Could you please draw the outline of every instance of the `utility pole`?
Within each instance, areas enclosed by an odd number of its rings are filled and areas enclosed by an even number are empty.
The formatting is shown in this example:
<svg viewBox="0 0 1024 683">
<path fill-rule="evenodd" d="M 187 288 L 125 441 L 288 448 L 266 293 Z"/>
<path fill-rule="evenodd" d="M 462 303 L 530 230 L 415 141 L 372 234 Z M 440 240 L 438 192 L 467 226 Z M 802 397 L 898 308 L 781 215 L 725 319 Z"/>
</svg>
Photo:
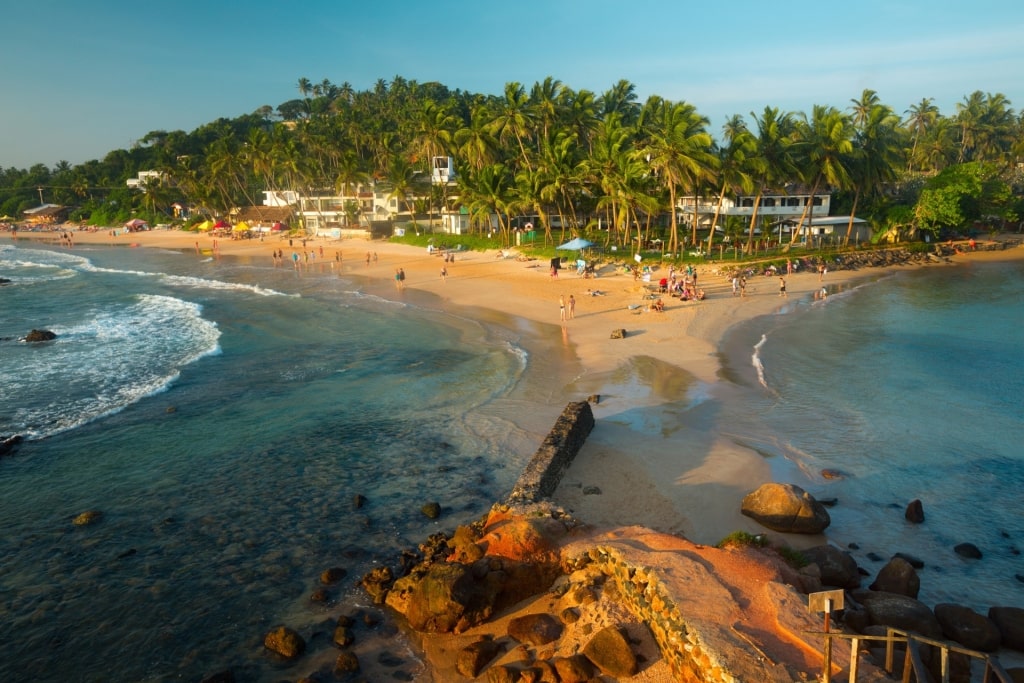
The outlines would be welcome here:
<svg viewBox="0 0 1024 683">
<path fill-rule="evenodd" d="M 38 186 L 37 189 L 39 194 L 40 204 L 42 206 L 44 202 L 43 201 L 43 190 L 42 186 Z"/>
</svg>

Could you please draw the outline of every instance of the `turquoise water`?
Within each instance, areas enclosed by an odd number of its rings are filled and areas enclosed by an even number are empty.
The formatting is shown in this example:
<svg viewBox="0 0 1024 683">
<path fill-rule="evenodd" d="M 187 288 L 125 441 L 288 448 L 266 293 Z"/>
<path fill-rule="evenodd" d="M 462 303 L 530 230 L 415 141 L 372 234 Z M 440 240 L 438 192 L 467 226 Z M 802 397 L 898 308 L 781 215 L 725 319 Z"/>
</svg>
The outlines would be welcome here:
<svg viewBox="0 0 1024 683">
<path fill-rule="evenodd" d="M 11 280 L 0 293 L 0 438 L 19 433 L 28 439 L 13 456 L 0 460 L 0 647 L 2 680 L 191 681 L 231 666 L 244 680 L 278 680 L 284 673 L 262 652 L 262 635 L 276 624 L 289 624 L 310 638 L 330 636 L 323 621 L 367 600 L 353 583 L 376 564 L 389 563 L 432 533 L 472 520 L 507 493 L 541 437 L 520 419 L 525 403 L 543 415 L 544 403 L 525 380 L 528 364 L 523 339 L 531 331 L 480 323 L 432 308 L 431 300 L 388 300 L 354 279 L 327 272 L 303 274 L 244 259 L 216 261 L 171 251 L 105 248 L 65 250 L 29 244 L 0 247 L 0 275 Z M 348 579 L 331 589 L 334 608 L 312 606 L 309 599 L 324 568 L 346 567 Z M 54 330 L 58 340 L 33 346 L 15 340 L 34 327 Z M 437 500 L 444 507 L 441 521 L 428 520 L 418 511 L 424 502 Z M 85 510 L 101 510 L 101 522 L 77 528 L 70 521 Z M 394 670 L 410 676 L 422 665 L 410 658 Z M 357 493 L 370 502 L 359 510 L 351 503 Z M 371 649 L 363 668 L 374 675 Z M 385 635 L 357 634 L 365 642 Z M 330 647 L 320 657 L 329 665 Z"/>
<path fill-rule="evenodd" d="M 1024 584 L 1014 576 L 1024 574 L 1024 446 L 1024 421 L 1020 407 L 1024 388 L 1024 266 L 1019 262 L 999 262 L 901 272 L 833 290 L 825 301 L 793 301 L 774 315 L 745 324 L 731 333 L 724 375 L 747 389 L 728 404 L 722 420 L 744 436 L 746 443 L 782 463 L 783 477 L 804 486 L 818 498 L 837 498 L 828 535 L 840 546 L 857 545 L 852 551 L 859 564 L 873 574 L 883 565 L 868 554 L 886 559 L 899 550 L 923 559 L 921 599 L 929 603 L 957 601 L 985 611 L 992 604 L 1024 605 Z M 914 526 L 903 519 L 906 505 L 915 498 L 923 501 L 927 523 Z M 981 561 L 961 559 L 952 548 L 963 541 L 974 543 L 984 552 Z M 840 480 L 824 480 L 822 469 L 837 469 L 846 476 Z"/>
</svg>

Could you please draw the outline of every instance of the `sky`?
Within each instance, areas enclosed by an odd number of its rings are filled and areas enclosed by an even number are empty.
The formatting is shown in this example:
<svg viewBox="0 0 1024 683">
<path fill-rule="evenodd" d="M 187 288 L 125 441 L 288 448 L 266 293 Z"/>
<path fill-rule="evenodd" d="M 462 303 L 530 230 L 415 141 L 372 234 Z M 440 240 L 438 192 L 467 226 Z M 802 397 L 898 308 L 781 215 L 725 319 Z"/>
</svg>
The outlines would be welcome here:
<svg viewBox="0 0 1024 683">
<path fill-rule="evenodd" d="M 4 26 L 0 67 L 0 168 L 82 163 L 134 145 L 151 131 L 190 131 L 219 117 L 232 118 L 300 97 L 298 80 L 348 82 L 358 91 L 398 76 L 478 93 L 501 94 L 507 82 L 519 82 L 527 89 L 550 75 L 574 90 L 587 89 L 599 95 L 623 78 L 633 83 L 640 102 L 652 95 L 693 104 L 710 122 L 710 131 L 718 137 L 726 118 L 739 113 L 749 121 L 767 106 L 808 114 L 816 103 L 845 109 L 868 88 L 899 114 L 930 97 L 944 115 L 955 115 L 957 104 L 974 91 L 1005 95 L 1017 113 L 1024 109 L 1024 4 L 1018 0 L 857 0 L 693 2 L 686 0 L 524 0 L 497 3 L 484 0 L 367 0 L 224 1 L 12 0 L 0 12 Z"/>
</svg>

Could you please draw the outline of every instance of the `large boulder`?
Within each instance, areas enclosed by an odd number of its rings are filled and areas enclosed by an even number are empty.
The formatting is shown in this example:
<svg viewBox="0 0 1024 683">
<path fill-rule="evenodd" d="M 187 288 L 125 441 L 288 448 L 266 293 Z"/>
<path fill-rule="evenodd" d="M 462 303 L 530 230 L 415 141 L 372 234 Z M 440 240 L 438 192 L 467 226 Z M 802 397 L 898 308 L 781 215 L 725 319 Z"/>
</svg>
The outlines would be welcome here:
<svg viewBox="0 0 1024 683">
<path fill-rule="evenodd" d="M 741 512 L 769 529 L 786 533 L 817 534 L 823 532 L 831 523 L 830 517 L 826 509 L 808 493 L 798 486 L 791 484 L 766 483 L 743 498 Z"/>
<path fill-rule="evenodd" d="M 1002 645 L 1015 650 L 1024 651 L 1024 608 L 994 606 L 989 609 L 988 616 L 995 624 L 1000 632 Z"/>
<path fill-rule="evenodd" d="M 969 649 L 985 652 L 993 652 L 999 648 L 1001 640 L 1001 634 L 995 623 L 983 615 L 979 614 L 968 607 L 954 604 L 944 603 L 935 606 L 934 613 L 941 626 L 945 637 L 958 643 Z"/>
<path fill-rule="evenodd" d="M 583 650 L 583 654 L 603 673 L 617 679 L 627 678 L 636 674 L 638 667 L 638 661 L 626 637 L 617 626 L 608 626 L 597 633 L 586 645 Z"/>
<path fill-rule="evenodd" d="M 870 590 L 859 590 L 852 593 L 853 600 L 863 605 L 868 615 L 869 624 L 877 626 L 889 626 L 914 632 L 932 638 L 941 638 L 942 629 L 934 614 L 924 603 L 904 595 Z"/>
<path fill-rule="evenodd" d="M 820 581 L 824 585 L 842 588 L 856 588 L 860 586 L 860 574 L 856 563 L 850 554 L 834 546 L 825 544 L 801 551 L 809 562 L 818 565 L 820 572 Z"/>
<path fill-rule="evenodd" d="M 498 642 L 490 638 L 483 638 L 471 643 L 462 649 L 456 656 L 456 669 L 461 675 L 471 679 L 476 678 L 487 665 L 498 655 L 502 648 Z"/>
<path fill-rule="evenodd" d="M 507 632 L 509 636 L 519 642 L 536 646 L 543 645 L 556 641 L 562 636 L 563 626 L 554 616 L 546 613 L 535 613 L 513 618 L 508 625 Z"/>
<path fill-rule="evenodd" d="M 386 598 L 386 604 L 405 616 L 412 628 L 418 631 L 432 633 L 446 633 L 455 631 L 461 623 L 467 627 L 481 622 L 492 614 L 496 587 L 475 579 L 472 566 L 453 563 L 436 563 L 428 568 L 424 574 L 411 574 L 396 581 Z"/>
<path fill-rule="evenodd" d="M 923 503 L 918 498 L 909 503 L 905 511 L 905 519 L 910 522 L 916 524 L 922 524 L 925 520 L 925 516 L 923 508 Z"/>
<path fill-rule="evenodd" d="M 893 593 L 907 596 L 916 599 L 919 593 L 920 585 L 920 580 L 914 567 L 906 560 L 900 557 L 894 557 L 880 570 L 875 580 L 870 586 L 871 590 Z"/>
</svg>

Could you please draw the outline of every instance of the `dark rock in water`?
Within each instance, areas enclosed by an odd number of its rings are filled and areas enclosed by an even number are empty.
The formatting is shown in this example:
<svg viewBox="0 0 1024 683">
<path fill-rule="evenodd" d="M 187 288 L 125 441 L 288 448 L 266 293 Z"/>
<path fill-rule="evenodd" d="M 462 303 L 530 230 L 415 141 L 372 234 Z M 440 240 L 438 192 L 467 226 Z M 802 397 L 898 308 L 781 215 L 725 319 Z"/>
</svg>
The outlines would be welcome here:
<svg viewBox="0 0 1024 683">
<path fill-rule="evenodd" d="M 227 670 L 215 673 L 202 679 L 201 683 L 235 683 L 235 679 L 232 670 Z"/>
<path fill-rule="evenodd" d="M 1003 646 L 1020 651 L 1024 651 L 1024 608 L 994 606 L 989 609 L 988 616 L 995 624 L 1001 633 L 1001 641 Z"/>
<path fill-rule="evenodd" d="M 97 510 L 91 510 L 78 514 L 71 522 L 76 526 L 86 526 L 94 523 L 102 517 L 102 512 Z"/>
<path fill-rule="evenodd" d="M 1016 574 L 1015 577 L 1017 580 L 1023 583 L 1024 583 L 1024 574 Z"/>
<path fill-rule="evenodd" d="M 970 559 L 982 559 L 982 553 L 978 547 L 971 543 L 962 543 L 954 546 L 954 552 L 963 557 Z"/>
<path fill-rule="evenodd" d="M 177 412 L 177 407 L 175 406 L 168 406 L 165 411 L 168 414 L 172 414 Z"/>
<path fill-rule="evenodd" d="M 356 494 L 353 498 L 353 509 L 361 509 L 368 501 L 366 497 L 361 494 Z"/>
<path fill-rule="evenodd" d="M 441 513 L 441 505 L 437 502 L 428 502 L 422 506 L 421 510 L 425 516 L 431 519 L 436 519 L 440 517 Z"/>
<path fill-rule="evenodd" d="M 269 650 L 288 660 L 294 659 L 301 655 L 305 648 L 305 641 L 295 630 L 282 626 L 266 634 L 264 641 L 264 646 Z"/>
<path fill-rule="evenodd" d="M 360 665 L 357 656 L 353 653 L 349 651 L 344 651 L 338 655 L 335 664 L 334 671 L 336 676 L 344 681 L 348 674 L 359 671 Z"/>
<path fill-rule="evenodd" d="M 32 329 L 25 337 L 23 341 L 32 343 L 50 341 L 56 339 L 57 335 L 51 331 L 47 330 L 42 330 Z"/>
<path fill-rule="evenodd" d="M 818 502 L 822 505 L 826 507 L 834 507 L 838 502 L 837 498 L 831 498 L 819 499 Z"/>
<path fill-rule="evenodd" d="M 354 637 L 350 628 L 346 626 L 339 625 L 335 627 L 333 634 L 333 640 L 334 644 L 340 647 L 346 647 L 354 642 Z"/>
<path fill-rule="evenodd" d="M 841 471 L 836 469 L 827 468 L 820 471 L 824 479 L 833 480 L 842 479 L 846 478 L 846 474 Z"/>
<path fill-rule="evenodd" d="M 327 604 L 330 599 L 330 595 L 328 591 L 322 588 L 313 591 L 310 597 L 310 601 L 317 604 Z"/>
<path fill-rule="evenodd" d="M 922 569 L 925 565 L 924 561 L 914 556 L 902 552 L 898 552 L 893 555 L 894 558 L 901 558 L 907 561 L 914 569 Z"/>
<path fill-rule="evenodd" d="M 914 568 L 904 558 L 894 557 L 880 571 L 874 583 L 869 586 L 871 590 L 903 595 L 917 599 L 920 588 L 920 580 Z"/>
<path fill-rule="evenodd" d="M 883 558 L 875 552 L 868 552 L 866 557 L 873 562 L 878 562 L 883 561 Z"/>
<path fill-rule="evenodd" d="M 12 281 L 11 280 L 6 278 L 0 278 L 0 285 L 4 285 L 8 284 Z"/>
<path fill-rule="evenodd" d="M 830 525 L 831 520 L 827 510 L 808 493 L 801 488 L 792 484 L 766 483 L 743 498 L 741 506 L 741 513 L 753 519 L 767 528 L 785 533 L 819 534 Z"/>
<path fill-rule="evenodd" d="M 382 566 L 374 569 L 361 579 L 361 585 L 368 594 L 373 599 L 374 603 L 379 605 L 384 603 L 387 594 L 394 582 L 394 576 L 390 568 L 386 566 Z"/>
<path fill-rule="evenodd" d="M 135 548 L 131 548 L 121 553 L 117 557 L 117 559 L 124 559 L 133 556 L 137 554 L 137 550 Z"/>
<path fill-rule="evenodd" d="M 920 524 L 925 521 L 925 517 L 923 509 L 923 504 L 919 499 L 915 499 L 908 504 L 905 513 L 905 517 L 910 523 Z"/>
<path fill-rule="evenodd" d="M 934 613 L 942 628 L 944 636 L 959 643 L 967 648 L 984 652 L 993 652 L 999 648 L 1001 640 L 1001 634 L 995 623 L 990 619 L 965 606 L 953 604 L 939 604 L 934 607 Z"/>
<path fill-rule="evenodd" d="M 18 445 L 23 442 L 23 437 L 19 435 L 16 435 L 0 440 L 0 456 L 10 455 Z"/>
<path fill-rule="evenodd" d="M 321 584 L 328 585 L 333 584 L 347 576 L 347 570 L 340 567 L 332 567 L 323 571 L 320 577 Z"/>
<path fill-rule="evenodd" d="M 584 486 L 582 490 L 583 495 L 601 495 L 602 493 L 601 489 L 596 486 Z"/>
<path fill-rule="evenodd" d="M 587 399 L 588 403 L 599 404 L 601 399 L 601 395 L 597 394 L 592 394 Z"/>
<path fill-rule="evenodd" d="M 860 548 L 859 544 L 854 542 L 852 542 L 848 544 L 848 548 L 852 550 L 859 550 Z"/>
<path fill-rule="evenodd" d="M 384 651 L 379 654 L 377 658 L 377 663 L 389 668 L 393 668 L 404 665 L 406 660 L 388 651 Z"/>
</svg>

